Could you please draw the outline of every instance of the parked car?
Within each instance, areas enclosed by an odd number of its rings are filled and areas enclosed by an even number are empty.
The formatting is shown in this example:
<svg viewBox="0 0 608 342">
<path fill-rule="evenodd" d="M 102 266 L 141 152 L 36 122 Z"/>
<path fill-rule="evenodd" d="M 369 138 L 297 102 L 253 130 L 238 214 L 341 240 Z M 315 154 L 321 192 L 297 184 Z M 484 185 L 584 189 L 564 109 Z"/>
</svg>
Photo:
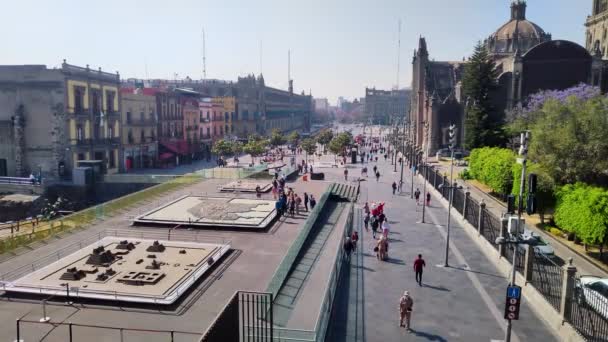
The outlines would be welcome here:
<svg viewBox="0 0 608 342">
<path fill-rule="evenodd" d="M 606 319 L 608 319 L 608 279 L 592 276 L 582 276 L 577 279 L 575 286 L 575 298 L 580 305 L 584 305 L 589 307 Z"/>
<path fill-rule="evenodd" d="M 525 229 L 522 235 L 522 240 L 533 242 L 533 247 L 535 252 L 540 254 L 550 259 L 554 257 L 555 253 L 553 247 L 548 243 L 538 234 L 528 229 Z"/>
</svg>

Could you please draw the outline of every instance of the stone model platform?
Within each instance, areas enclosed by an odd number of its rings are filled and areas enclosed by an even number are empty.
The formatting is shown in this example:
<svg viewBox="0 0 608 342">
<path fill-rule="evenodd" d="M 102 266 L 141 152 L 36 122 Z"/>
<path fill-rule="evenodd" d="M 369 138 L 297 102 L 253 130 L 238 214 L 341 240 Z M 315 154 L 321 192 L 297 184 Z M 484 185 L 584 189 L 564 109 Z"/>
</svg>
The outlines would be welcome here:
<svg viewBox="0 0 608 342">
<path fill-rule="evenodd" d="M 159 241 L 139 239 L 125 239 L 114 237 L 106 237 L 98 241 L 14 281 L 3 284 L 6 291 L 83 298 L 129 302 L 164 304 L 172 304 L 230 249 L 230 244 L 213 244 L 177 241 Z"/>
<path fill-rule="evenodd" d="M 184 196 L 161 207 L 152 210 L 135 218 L 133 222 L 137 224 L 157 224 L 174 226 L 183 225 L 200 228 L 245 228 L 255 230 L 262 230 L 268 227 L 276 216 L 275 202 L 271 200 L 266 200 L 246 198 L 216 197 L 190 196 Z"/>
<path fill-rule="evenodd" d="M 272 184 L 267 181 L 258 181 L 260 182 L 252 181 L 234 181 L 221 186 L 219 191 L 226 192 L 233 192 L 256 193 L 256 187 L 259 186 L 262 193 L 269 192 L 272 188 Z"/>
</svg>

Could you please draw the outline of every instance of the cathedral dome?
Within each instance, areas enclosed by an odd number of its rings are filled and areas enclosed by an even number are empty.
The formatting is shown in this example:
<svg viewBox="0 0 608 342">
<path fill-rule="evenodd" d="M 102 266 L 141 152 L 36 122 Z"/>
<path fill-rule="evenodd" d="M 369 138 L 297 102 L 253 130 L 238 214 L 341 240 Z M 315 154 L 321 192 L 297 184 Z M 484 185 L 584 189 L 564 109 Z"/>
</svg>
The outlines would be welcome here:
<svg viewBox="0 0 608 342">
<path fill-rule="evenodd" d="M 526 19 L 526 2 L 523 0 L 514 0 L 511 4 L 511 20 L 502 26 L 486 40 L 486 46 L 491 54 L 500 55 L 513 55 L 518 49 L 522 54 L 533 47 L 543 42 L 551 40 L 551 36 L 544 31 L 540 26 Z"/>
</svg>

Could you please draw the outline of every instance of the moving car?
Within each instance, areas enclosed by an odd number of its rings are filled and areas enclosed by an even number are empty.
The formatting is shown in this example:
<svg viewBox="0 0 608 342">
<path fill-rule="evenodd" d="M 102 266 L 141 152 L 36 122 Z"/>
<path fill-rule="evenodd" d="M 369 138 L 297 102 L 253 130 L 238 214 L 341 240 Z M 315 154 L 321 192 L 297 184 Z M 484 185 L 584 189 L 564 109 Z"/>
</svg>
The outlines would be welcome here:
<svg viewBox="0 0 608 342">
<path fill-rule="evenodd" d="M 522 240 L 529 241 L 533 242 L 533 247 L 535 252 L 544 256 L 550 259 L 554 257 L 555 253 L 553 247 L 548 243 L 538 234 L 528 229 L 525 229 L 522 235 Z"/>
<path fill-rule="evenodd" d="M 608 319 L 608 279 L 604 279 L 596 276 L 581 276 L 577 281 L 575 285 L 575 298 L 580 305 L 584 305 L 589 307 L 606 319 Z"/>
</svg>

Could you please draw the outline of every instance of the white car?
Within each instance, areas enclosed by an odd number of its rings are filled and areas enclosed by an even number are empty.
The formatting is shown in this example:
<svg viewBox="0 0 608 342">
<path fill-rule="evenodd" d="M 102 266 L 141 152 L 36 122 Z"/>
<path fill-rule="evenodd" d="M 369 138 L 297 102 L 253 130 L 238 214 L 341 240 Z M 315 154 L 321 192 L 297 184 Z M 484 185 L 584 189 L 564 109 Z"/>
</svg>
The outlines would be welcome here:
<svg viewBox="0 0 608 342">
<path fill-rule="evenodd" d="M 608 320 L 608 279 L 592 276 L 582 276 L 576 281 L 575 293 L 577 302 L 581 305 L 587 305 L 604 318 Z"/>
<path fill-rule="evenodd" d="M 528 229 L 525 229 L 522 235 L 522 239 L 526 241 L 531 241 L 535 252 L 536 252 L 550 259 L 554 257 L 555 253 L 553 247 L 548 243 L 539 235 Z"/>
</svg>

